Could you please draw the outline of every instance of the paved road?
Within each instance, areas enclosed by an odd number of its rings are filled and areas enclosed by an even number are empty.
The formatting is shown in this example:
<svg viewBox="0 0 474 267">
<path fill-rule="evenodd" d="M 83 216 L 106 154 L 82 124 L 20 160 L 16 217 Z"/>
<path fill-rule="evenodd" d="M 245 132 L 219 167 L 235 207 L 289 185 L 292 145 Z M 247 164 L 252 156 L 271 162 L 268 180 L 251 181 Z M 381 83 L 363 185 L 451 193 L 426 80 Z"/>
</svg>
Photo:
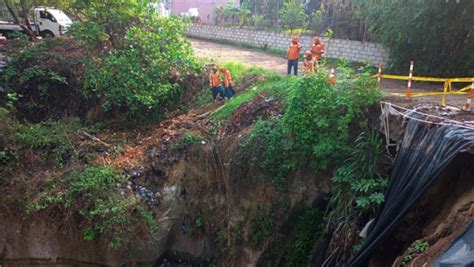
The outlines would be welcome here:
<svg viewBox="0 0 474 267">
<path fill-rule="evenodd" d="M 220 44 L 202 40 L 194 39 L 190 39 L 194 50 L 197 55 L 209 58 L 213 61 L 217 61 L 222 62 L 228 60 L 237 61 L 245 64 L 249 66 L 258 66 L 275 72 L 286 73 L 287 63 L 285 58 L 280 56 L 276 56 L 262 51 L 258 51 L 224 44 Z M 381 84 L 382 90 L 385 94 L 388 101 L 405 106 L 412 106 L 418 103 L 431 103 L 440 104 L 441 96 L 430 96 L 413 98 L 413 101 L 408 101 L 403 97 L 398 97 L 390 96 L 390 93 L 403 93 L 406 87 L 406 81 L 387 80 L 383 80 Z M 436 91 L 442 91 L 442 85 L 439 83 L 414 83 L 414 91 L 417 92 L 438 90 Z M 447 104 L 453 106 L 462 107 L 466 101 L 466 97 L 462 95 L 460 96 L 447 96 Z"/>
</svg>

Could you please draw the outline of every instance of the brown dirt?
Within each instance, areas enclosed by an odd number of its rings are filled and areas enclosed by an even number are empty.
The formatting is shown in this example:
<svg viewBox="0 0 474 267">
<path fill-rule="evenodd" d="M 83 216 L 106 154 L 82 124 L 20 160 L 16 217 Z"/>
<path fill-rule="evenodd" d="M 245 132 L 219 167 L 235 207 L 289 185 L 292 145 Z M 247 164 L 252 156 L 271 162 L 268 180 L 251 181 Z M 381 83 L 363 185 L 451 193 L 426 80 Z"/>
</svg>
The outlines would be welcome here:
<svg viewBox="0 0 474 267">
<path fill-rule="evenodd" d="M 275 99 L 266 97 L 262 95 L 258 95 L 255 99 L 249 102 L 244 104 L 236 110 L 232 119 L 228 124 L 227 131 L 234 133 L 253 124 L 254 121 L 258 119 L 268 119 L 276 116 L 281 111 L 282 107 L 280 102 Z"/>
<path fill-rule="evenodd" d="M 250 49 L 241 48 L 229 45 L 213 43 L 211 42 L 198 39 L 190 39 L 195 53 L 196 54 L 203 57 L 209 58 L 213 61 L 217 61 L 222 62 L 228 60 L 238 61 L 249 66 L 255 66 L 277 72 L 285 73 L 287 65 L 286 59 L 284 57 L 272 55 L 264 52 L 260 52 Z"/>
</svg>

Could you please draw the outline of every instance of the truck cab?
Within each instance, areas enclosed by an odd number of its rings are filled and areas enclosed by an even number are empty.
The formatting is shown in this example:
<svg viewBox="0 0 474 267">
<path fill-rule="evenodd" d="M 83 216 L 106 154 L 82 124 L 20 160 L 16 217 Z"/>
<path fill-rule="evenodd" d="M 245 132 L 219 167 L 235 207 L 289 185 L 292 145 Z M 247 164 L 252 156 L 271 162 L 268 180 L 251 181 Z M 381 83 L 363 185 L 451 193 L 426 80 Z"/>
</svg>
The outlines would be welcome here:
<svg viewBox="0 0 474 267">
<path fill-rule="evenodd" d="M 36 7 L 30 11 L 29 17 L 31 21 L 31 28 L 39 35 L 45 38 L 50 38 L 59 36 L 64 35 L 69 27 L 72 23 L 72 20 L 61 10 L 55 8 L 49 7 Z M 6 36 L 15 31 L 22 31 L 22 28 L 18 25 L 15 22 L 11 15 L 7 9 L 0 9 L 0 33 Z M 19 10 L 14 10 L 17 16 L 19 16 Z"/>
<path fill-rule="evenodd" d="M 42 7 L 38 7 L 34 9 L 34 22 L 37 33 L 43 37 L 48 38 L 60 36 L 65 34 L 67 30 L 72 23 L 72 20 L 61 10 L 53 8 Z"/>
</svg>

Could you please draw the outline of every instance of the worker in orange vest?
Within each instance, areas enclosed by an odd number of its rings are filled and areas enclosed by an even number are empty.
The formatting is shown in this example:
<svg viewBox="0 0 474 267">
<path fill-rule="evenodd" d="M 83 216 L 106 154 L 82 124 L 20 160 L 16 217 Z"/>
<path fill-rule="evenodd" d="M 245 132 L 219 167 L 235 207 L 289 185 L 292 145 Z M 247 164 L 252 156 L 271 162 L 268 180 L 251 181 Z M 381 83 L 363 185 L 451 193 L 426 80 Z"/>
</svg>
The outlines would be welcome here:
<svg viewBox="0 0 474 267">
<path fill-rule="evenodd" d="M 226 99 L 230 99 L 234 94 L 234 92 L 233 87 L 232 89 L 233 83 L 232 76 L 229 70 L 228 70 L 224 67 L 220 67 L 219 70 L 224 76 L 224 95 Z"/>
<path fill-rule="evenodd" d="M 311 51 L 306 51 L 304 54 L 304 60 L 303 64 L 304 70 L 305 75 L 308 76 L 312 75 L 314 72 L 314 64 L 313 57 Z"/>
<path fill-rule="evenodd" d="M 291 71 L 292 67 L 294 71 L 294 75 L 297 75 L 298 71 L 298 63 L 300 52 L 302 46 L 299 41 L 299 37 L 295 36 L 292 36 L 290 45 L 287 52 L 288 65 L 288 69 L 287 74 L 290 75 Z"/>
<path fill-rule="evenodd" d="M 315 62 L 315 66 L 319 66 L 321 63 L 321 58 L 325 51 L 325 46 L 323 42 L 321 41 L 319 36 L 317 36 L 313 38 L 313 43 L 311 51 L 312 54 Z"/>
<path fill-rule="evenodd" d="M 213 99 L 216 101 L 223 97 L 223 91 L 222 89 L 220 75 L 217 70 L 217 66 L 216 65 L 212 65 L 212 70 L 209 77 L 209 83 L 211 91 L 212 91 Z"/>
</svg>

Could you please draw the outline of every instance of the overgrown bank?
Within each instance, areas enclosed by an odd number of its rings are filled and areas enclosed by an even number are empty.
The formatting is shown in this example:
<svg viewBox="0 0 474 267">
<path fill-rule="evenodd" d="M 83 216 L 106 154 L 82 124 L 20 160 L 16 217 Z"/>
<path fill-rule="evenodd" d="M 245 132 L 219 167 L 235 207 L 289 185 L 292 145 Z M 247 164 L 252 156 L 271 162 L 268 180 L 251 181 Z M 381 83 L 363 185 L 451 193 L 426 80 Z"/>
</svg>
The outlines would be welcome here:
<svg viewBox="0 0 474 267">
<path fill-rule="evenodd" d="M 337 252 L 336 262 L 342 262 L 351 255 L 358 238 L 352 233 L 361 226 L 357 218 L 371 215 L 383 199 L 382 191 L 386 183 L 381 142 L 368 128 L 367 109 L 381 98 L 374 82 L 364 68 L 356 72 L 341 61 L 336 85 L 330 85 L 324 70 L 312 77 L 291 78 L 234 63 L 225 64 L 236 80 L 236 97 L 224 103 L 213 104 L 198 60 L 193 58 L 188 42 L 182 38 L 185 25 L 177 18 L 168 19 L 154 16 L 139 0 L 126 2 L 131 13 L 113 13 L 121 7 L 98 1 L 100 16 L 86 5 L 82 11 L 89 20 L 76 24 L 67 38 L 31 42 L 18 38 L 7 48 L 11 59 L 1 78 L 5 91 L 2 95 L 0 150 L 0 185 L 4 192 L 0 197 L 2 236 L 0 264 L 23 261 L 27 264 L 34 260 L 55 264 L 64 259 L 111 265 L 142 263 L 149 264 L 161 260 L 241 265 L 270 263 L 297 266 L 311 264 L 314 248 L 321 236 L 333 235 L 330 248 L 343 243 L 345 248 Z M 15 240 L 9 248 L 4 240 Z M 76 250 L 64 244 L 76 244 Z M 276 258 L 275 251 L 285 251 Z M 40 248 L 35 244 L 47 244 Z"/>
<path fill-rule="evenodd" d="M 2 179 L 2 186 L 10 192 L 2 197 L 1 203 L 8 216 L 21 215 L 21 222 L 53 220 L 58 229 L 76 229 L 65 231 L 86 241 L 95 240 L 119 253 L 130 246 L 142 247 L 144 242 L 159 255 L 165 251 L 179 251 L 218 263 L 230 261 L 236 264 L 247 262 L 258 263 L 261 252 L 270 253 L 280 237 L 290 237 L 283 256 L 277 261 L 296 266 L 310 263 L 314 244 L 325 230 L 329 214 L 350 224 L 357 215 L 373 213 L 373 207 L 383 201 L 380 193 L 385 182 L 378 174 L 377 163 L 361 159 L 365 155 L 372 159 L 380 154 L 380 141 L 370 134 L 360 135 L 357 147 L 350 144 L 362 132 L 367 132 L 366 109 L 380 97 L 374 83 L 364 72 L 356 77 L 354 71 L 341 65 L 341 73 L 335 86 L 328 85 L 326 72 L 311 78 L 289 78 L 254 68 L 248 69 L 238 64 L 226 64 L 237 80 L 237 96 L 219 108 L 211 102 L 208 90 L 204 88 L 201 95 L 183 111 L 170 117 L 158 126 L 143 126 L 133 132 L 110 128 L 110 122 L 88 126 L 77 120 L 68 119 L 37 124 L 18 121 L 5 111 L 2 116 L 9 133 L 2 142 L 2 174 L 8 179 Z M 327 204 L 311 207 L 314 200 L 331 192 L 336 193 Z M 353 172 L 366 172 L 353 167 L 365 165 L 373 171 L 362 179 Z M 335 202 L 348 202 L 346 214 L 333 207 Z M 332 183 L 329 178 L 336 166 L 340 166 Z M 352 156 L 359 161 L 354 163 L 342 161 Z M 121 256 L 115 257 L 115 263 L 128 261 Z M 134 248 L 131 258 L 136 262 L 138 253 Z M 141 235 L 148 237 L 140 241 L 133 237 Z M 315 220 L 319 222 L 308 228 L 308 223 Z M 352 246 L 353 239 L 346 244 Z M 292 244 L 298 244 L 294 250 Z"/>
</svg>

